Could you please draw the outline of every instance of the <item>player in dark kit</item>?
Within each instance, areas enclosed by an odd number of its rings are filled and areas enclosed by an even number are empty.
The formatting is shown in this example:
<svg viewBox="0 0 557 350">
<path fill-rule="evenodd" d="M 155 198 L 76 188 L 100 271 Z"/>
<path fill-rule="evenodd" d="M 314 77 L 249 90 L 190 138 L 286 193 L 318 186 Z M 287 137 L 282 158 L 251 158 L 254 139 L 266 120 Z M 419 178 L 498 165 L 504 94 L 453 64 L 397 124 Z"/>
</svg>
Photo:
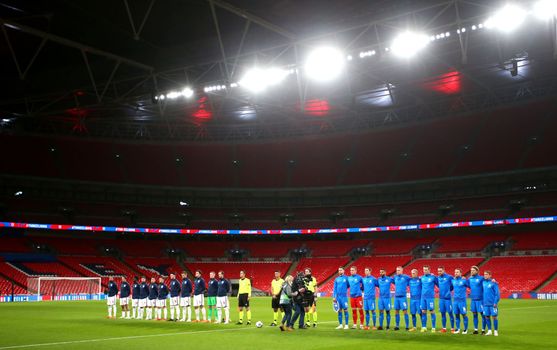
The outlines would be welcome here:
<svg viewBox="0 0 557 350">
<path fill-rule="evenodd" d="M 109 279 L 107 294 L 108 315 L 107 318 L 116 318 L 116 297 L 118 293 L 118 288 L 115 282 L 114 283 L 114 278 L 111 276 Z"/>
<path fill-rule="evenodd" d="M 146 320 L 150 320 L 153 319 L 153 311 L 155 310 L 156 302 L 156 301 L 158 297 L 158 283 L 157 285 L 156 280 L 153 276 L 149 285 L 149 293 L 147 301 L 147 315 Z"/>
<path fill-rule="evenodd" d="M 159 277 L 158 290 L 158 297 L 156 302 L 157 312 L 157 320 L 165 320 L 167 319 L 167 315 L 166 300 L 168 297 L 169 292 L 168 288 L 164 283 L 164 279 L 161 275 L 161 277 Z"/>
<path fill-rule="evenodd" d="M 218 285 L 218 281 L 215 277 L 216 275 L 214 271 L 211 271 L 209 275 L 210 277 L 208 283 L 207 294 L 208 316 L 208 322 L 212 322 L 213 315 L 214 313 L 215 322 L 218 321 L 217 316 L 216 302 L 217 298 Z"/>
<path fill-rule="evenodd" d="M 134 280 L 132 286 L 132 318 L 135 319 L 138 317 L 138 310 L 140 294 L 140 285 L 138 281 L 138 277 L 134 275 Z"/>
<path fill-rule="evenodd" d="M 120 304 L 122 309 L 122 313 L 121 318 L 123 318 L 130 319 L 130 315 L 129 306 L 131 290 L 129 283 L 127 282 L 125 277 L 122 277 L 122 279 L 120 287 Z"/>
<path fill-rule="evenodd" d="M 177 321 L 179 317 L 180 311 L 180 306 L 179 306 L 181 287 L 180 282 L 176 279 L 176 275 L 172 272 L 170 275 L 171 280 L 170 283 L 170 321 Z"/>
<path fill-rule="evenodd" d="M 185 322 L 183 321 L 191 322 L 191 308 L 190 304 L 193 287 L 191 281 L 189 280 L 185 271 L 184 270 L 181 274 L 182 279 L 180 299 L 180 305 L 182 309 L 182 318 L 178 321 Z"/>
<path fill-rule="evenodd" d="M 147 285 L 145 276 L 142 276 L 141 279 L 140 287 L 139 300 L 139 306 L 137 319 L 143 319 L 144 312 L 146 307 L 147 307 L 147 303 L 149 291 L 148 285 Z"/>
</svg>

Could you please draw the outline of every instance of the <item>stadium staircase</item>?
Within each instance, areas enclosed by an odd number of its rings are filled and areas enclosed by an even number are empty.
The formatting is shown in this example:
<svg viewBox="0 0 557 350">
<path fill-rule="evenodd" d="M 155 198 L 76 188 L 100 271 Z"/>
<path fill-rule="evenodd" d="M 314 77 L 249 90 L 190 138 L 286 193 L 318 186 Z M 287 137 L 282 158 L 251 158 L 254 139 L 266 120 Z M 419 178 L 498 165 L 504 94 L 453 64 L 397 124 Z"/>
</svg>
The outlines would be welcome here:
<svg viewBox="0 0 557 350">
<path fill-rule="evenodd" d="M 292 262 L 289 268 L 286 272 L 283 277 L 286 276 L 294 274 L 297 270 L 297 268 L 299 264 L 300 261 L 298 260 Z"/>
<path fill-rule="evenodd" d="M 539 292 L 547 286 L 556 282 L 553 281 L 557 281 L 557 271 L 555 271 L 555 273 L 548 278 L 548 279 L 541 283 L 538 287 L 534 288 L 534 292 Z"/>
</svg>

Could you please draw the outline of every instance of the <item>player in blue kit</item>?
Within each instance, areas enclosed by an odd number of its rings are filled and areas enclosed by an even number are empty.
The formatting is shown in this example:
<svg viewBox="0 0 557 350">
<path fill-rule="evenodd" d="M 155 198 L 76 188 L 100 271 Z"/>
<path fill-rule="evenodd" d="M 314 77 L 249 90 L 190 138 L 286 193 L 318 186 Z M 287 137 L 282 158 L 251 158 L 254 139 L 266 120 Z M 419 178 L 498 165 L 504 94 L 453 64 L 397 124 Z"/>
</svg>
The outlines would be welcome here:
<svg viewBox="0 0 557 350">
<path fill-rule="evenodd" d="M 107 293 L 107 298 L 108 314 L 107 318 L 112 319 L 112 318 L 116 318 L 116 297 L 118 293 L 118 288 L 115 282 L 114 283 L 114 279 L 111 275 L 109 278 Z"/>
<path fill-rule="evenodd" d="M 445 270 L 443 266 L 438 267 L 438 274 L 437 279 L 439 290 L 439 310 L 441 314 L 442 318 L 442 328 L 441 333 L 447 333 L 446 324 L 446 314 L 448 313 L 450 319 L 451 331 L 454 334 L 454 316 L 452 306 L 452 297 L 451 292 L 453 289 L 452 281 L 453 277 L 445 273 Z"/>
<path fill-rule="evenodd" d="M 413 327 L 409 331 L 413 332 L 417 330 L 417 316 L 420 312 L 420 302 L 422 291 L 422 286 L 420 278 L 418 276 L 418 269 L 412 269 L 411 274 L 411 279 L 409 280 L 410 296 L 410 312 L 412 316 L 412 323 Z M 425 327 L 425 325 L 422 326 Z"/>
<path fill-rule="evenodd" d="M 498 309 L 497 305 L 500 299 L 500 293 L 498 283 L 493 280 L 491 271 L 484 271 L 483 292 L 483 306 L 485 319 L 487 327 L 487 332 L 484 334 L 487 336 L 493 335 L 498 337 Z M 493 334 L 492 331 L 492 324 L 493 326 Z"/>
<path fill-rule="evenodd" d="M 370 310 L 372 314 L 373 324 L 373 329 L 376 330 L 376 305 L 375 307 L 376 290 L 375 290 L 378 285 L 377 279 L 371 275 L 372 270 L 367 266 L 364 271 L 366 276 L 363 279 L 363 285 L 364 289 L 363 296 L 363 306 L 365 314 L 365 325 L 364 329 L 369 331 L 370 315 Z"/>
<path fill-rule="evenodd" d="M 378 330 L 383 330 L 383 325 L 384 315 L 386 311 L 386 330 L 389 330 L 390 326 L 391 317 L 390 313 L 391 307 L 391 294 L 390 290 L 391 284 L 394 284 L 394 280 L 390 277 L 386 276 L 386 269 L 380 269 L 380 276 L 377 280 L 379 289 L 379 299 L 378 306 L 380 315 L 379 316 L 379 325 Z"/>
<path fill-rule="evenodd" d="M 460 325 L 461 327 L 460 315 L 463 319 L 463 327 L 462 334 L 467 334 L 468 324 L 467 310 L 466 303 L 466 296 L 467 290 L 469 286 L 468 282 L 462 275 L 462 270 L 458 267 L 455 271 L 455 275 L 452 281 L 453 288 L 454 292 L 453 301 L 453 309 L 455 317 L 456 325 L 456 330 L 454 333 L 458 334 L 461 330 Z"/>
<path fill-rule="evenodd" d="M 121 319 L 122 318 L 131 319 L 130 314 L 129 307 L 131 290 L 130 286 L 125 277 L 122 277 L 120 288 L 120 303 L 122 311 Z"/>
<path fill-rule="evenodd" d="M 363 282 L 362 278 L 357 272 L 356 266 L 352 266 L 350 269 L 350 275 L 348 278 L 349 287 L 350 291 L 350 300 L 352 311 L 353 320 L 353 324 L 352 328 L 355 329 L 357 328 L 358 318 L 358 312 L 360 316 L 360 329 L 364 329 L 364 323 L 363 302 L 362 298 Z"/>
<path fill-rule="evenodd" d="M 394 330 L 397 331 L 399 330 L 400 322 L 400 310 L 402 310 L 404 314 L 405 325 L 408 332 L 409 328 L 409 323 L 407 297 L 407 291 L 409 284 L 410 277 L 408 275 L 404 275 L 402 266 L 398 266 L 396 269 L 396 274 L 394 278 L 393 278 L 395 286 L 395 298 L 394 302 L 395 316 L 395 326 Z"/>
<path fill-rule="evenodd" d="M 422 289 L 422 293 L 420 303 L 420 307 L 422 314 L 422 325 L 421 332 L 427 332 L 427 312 L 430 312 L 432 327 L 431 332 L 435 334 L 436 328 L 436 316 L 434 306 L 435 286 L 438 285 L 437 279 L 434 275 L 430 273 L 430 267 L 426 265 L 427 266 L 423 266 L 423 275 L 421 278 Z"/>
<path fill-rule="evenodd" d="M 147 301 L 147 311 L 146 320 L 150 320 L 153 319 L 155 309 L 156 305 L 156 301 L 158 297 L 158 285 L 156 281 L 155 277 L 152 277 L 149 286 L 149 293 Z"/>
<path fill-rule="evenodd" d="M 180 304 L 179 306 L 180 298 L 181 286 L 180 282 L 176 279 L 176 275 L 172 272 L 170 275 L 170 321 L 176 321 L 179 319 L 180 311 Z"/>
<path fill-rule="evenodd" d="M 157 320 L 165 320 L 167 319 L 167 315 L 166 300 L 168 297 L 169 292 L 168 287 L 164 284 L 164 279 L 161 275 L 161 277 L 159 277 L 158 290 L 158 295 L 156 303 L 157 310 Z"/>
<path fill-rule="evenodd" d="M 473 314 L 474 330 L 474 334 L 478 334 L 478 327 L 479 323 L 478 314 L 480 314 L 482 319 L 481 329 L 482 334 L 485 334 L 485 328 L 486 324 L 484 315 L 483 310 L 483 285 L 484 277 L 479 275 L 479 268 L 476 266 L 471 266 L 471 275 L 468 280 L 470 290 L 470 294 L 471 304 L 470 309 Z"/>
<path fill-rule="evenodd" d="M 335 329 L 349 329 L 348 323 L 349 321 L 348 305 L 347 294 L 349 286 L 348 279 L 344 274 L 344 270 L 341 266 L 338 269 L 338 277 L 334 279 L 333 298 L 333 302 L 338 304 L 338 316 L 339 326 Z M 344 326 L 343 325 L 342 319 L 343 312 L 345 321 Z"/>
<path fill-rule="evenodd" d="M 181 308 L 182 306 L 182 316 L 179 321 L 183 322 L 188 321 L 186 322 L 191 322 L 191 304 L 190 304 L 193 287 L 191 281 L 189 280 L 185 271 L 181 272 L 182 281 L 181 286 L 180 303 Z"/>
<path fill-rule="evenodd" d="M 140 294 L 140 285 L 137 276 L 134 276 L 134 280 L 132 286 L 132 318 L 135 319 L 138 317 L 138 310 Z"/>
<path fill-rule="evenodd" d="M 145 276 L 142 276 L 141 279 L 140 287 L 139 302 L 139 306 L 137 319 L 143 319 L 144 313 L 147 306 L 147 303 L 149 291 L 148 285 L 147 285 Z"/>
</svg>

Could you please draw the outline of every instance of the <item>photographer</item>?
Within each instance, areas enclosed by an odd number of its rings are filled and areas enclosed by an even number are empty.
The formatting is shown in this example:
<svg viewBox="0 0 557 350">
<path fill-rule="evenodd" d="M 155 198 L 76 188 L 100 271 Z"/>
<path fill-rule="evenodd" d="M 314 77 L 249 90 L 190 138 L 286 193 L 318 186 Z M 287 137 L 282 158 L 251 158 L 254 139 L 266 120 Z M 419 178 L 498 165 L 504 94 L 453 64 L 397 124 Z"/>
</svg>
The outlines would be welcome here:
<svg viewBox="0 0 557 350">
<path fill-rule="evenodd" d="M 292 292 L 298 292 L 293 298 L 294 308 L 295 311 L 290 322 L 290 326 L 292 329 L 294 324 L 299 317 L 299 329 L 307 329 L 304 322 L 305 314 L 305 308 L 308 304 L 307 296 L 307 292 L 304 273 L 300 272 L 294 279 L 292 286 Z"/>
</svg>

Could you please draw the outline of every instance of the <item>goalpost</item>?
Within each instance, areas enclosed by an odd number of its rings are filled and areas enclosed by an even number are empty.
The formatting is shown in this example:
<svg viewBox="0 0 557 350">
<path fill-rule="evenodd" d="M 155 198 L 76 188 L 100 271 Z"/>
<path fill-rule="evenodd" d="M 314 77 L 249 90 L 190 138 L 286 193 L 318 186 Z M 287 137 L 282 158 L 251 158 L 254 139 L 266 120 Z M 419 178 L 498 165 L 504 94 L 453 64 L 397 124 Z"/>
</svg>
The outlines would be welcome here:
<svg viewBox="0 0 557 350">
<path fill-rule="evenodd" d="M 27 283 L 28 294 L 36 295 L 40 301 L 41 296 L 49 296 L 55 299 L 65 296 L 91 296 L 95 295 L 99 296 L 102 292 L 101 279 L 100 277 L 35 277 L 31 278 L 28 278 Z"/>
</svg>

